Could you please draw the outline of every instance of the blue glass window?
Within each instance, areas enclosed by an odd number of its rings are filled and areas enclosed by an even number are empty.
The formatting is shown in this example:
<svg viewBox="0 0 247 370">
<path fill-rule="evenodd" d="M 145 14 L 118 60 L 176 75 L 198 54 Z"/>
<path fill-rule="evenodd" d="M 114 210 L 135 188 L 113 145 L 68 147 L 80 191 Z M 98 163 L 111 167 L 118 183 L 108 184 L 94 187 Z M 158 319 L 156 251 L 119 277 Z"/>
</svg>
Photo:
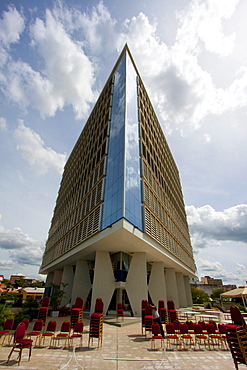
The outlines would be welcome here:
<svg viewBox="0 0 247 370">
<path fill-rule="evenodd" d="M 102 229 L 106 228 L 118 220 L 123 217 L 140 229 L 142 230 L 142 213 L 141 194 L 140 171 L 139 146 L 137 97 L 136 74 L 135 70 L 129 56 L 125 54 L 122 59 L 115 73 L 114 80 L 114 85 L 111 122 L 106 174 L 104 199 L 102 219 Z"/>
</svg>

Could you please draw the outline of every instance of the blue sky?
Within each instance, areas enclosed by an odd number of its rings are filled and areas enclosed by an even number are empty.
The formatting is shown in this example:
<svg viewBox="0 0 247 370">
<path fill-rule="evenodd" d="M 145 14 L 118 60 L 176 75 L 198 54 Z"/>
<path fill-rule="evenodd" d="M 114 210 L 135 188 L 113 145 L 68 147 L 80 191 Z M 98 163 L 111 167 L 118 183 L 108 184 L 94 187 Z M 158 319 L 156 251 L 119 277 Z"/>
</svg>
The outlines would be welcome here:
<svg viewBox="0 0 247 370">
<path fill-rule="evenodd" d="M 0 1 L 0 223 L 0 273 L 8 277 L 12 274 L 20 273 L 30 277 L 37 277 L 64 165 L 110 72 L 124 45 L 128 44 L 158 116 L 179 169 L 192 241 L 199 277 L 206 275 L 223 279 L 224 283 L 244 284 L 247 279 L 247 198 L 246 193 L 247 165 L 247 53 L 246 44 L 247 24 L 243 15 L 247 13 L 247 2 L 243 0 L 219 0 L 85 1 L 15 1 Z"/>
</svg>

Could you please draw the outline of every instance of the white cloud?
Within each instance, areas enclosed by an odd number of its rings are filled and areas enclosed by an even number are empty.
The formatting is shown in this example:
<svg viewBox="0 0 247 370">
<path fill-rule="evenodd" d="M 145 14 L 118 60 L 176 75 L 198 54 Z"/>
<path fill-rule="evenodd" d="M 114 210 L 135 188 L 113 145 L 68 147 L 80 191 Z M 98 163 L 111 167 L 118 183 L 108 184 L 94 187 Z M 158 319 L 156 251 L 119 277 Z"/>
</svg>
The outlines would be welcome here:
<svg viewBox="0 0 247 370">
<path fill-rule="evenodd" d="M 94 67 L 83 51 L 80 44 L 70 38 L 63 26 L 61 22 L 57 21 L 49 10 L 47 10 L 45 21 L 41 19 L 37 18 L 35 22 L 31 27 L 32 46 L 37 49 L 44 61 L 44 68 L 37 70 L 33 69 L 30 65 L 21 60 L 15 61 L 9 57 L 9 62 L 5 71 L 0 76 L 0 80 L 3 86 L 3 91 L 7 97 L 19 104 L 24 109 L 31 105 L 39 110 L 43 117 L 50 116 L 54 116 L 57 110 L 61 110 L 67 105 L 72 105 L 76 118 L 80 119 L 85 117 L 89 111 L 90 105 L 95 99 L 95 94 L 92 88 L 94 81 Z"/>
<path fill-rule="evenodd" d="M 0 249 L 8 250 L 12 262 L 10 262 L 2 267 L 9 269 L 13 269 L 16 264 L 21 265 L 35 265 L 39 266 L 41 262 L 42 255 L 44 250 L 44 246 L 40 243 L 32 238 L 27 234 L 23 233 L 21 229 L 16 227 L 14 230 L 9 230 L 4 228 L 4 226 L 0 225 Z"/>
<path fill-rule="evenodd" d="M 50 171 L 54 171 L 60 174 L 62 173 L 64 166 L 66 157 L 66 153 L 62 154 L 56 152 L 50 148 L 44 146 L 44 142 L 39 135 L 29 128 L 24 125 L 23 121 L 20 120 L 19 124 L 14 134 L 17 142 L 17 149 L 21 154 L 22 158 L 28 162 L 40 176 Z"/>
<path fill-rule="evenodd" d="M 113 51 L 115 46 L 117 35 L 115 30 L 116 22 L 111 16 L 110 12 L 108 11 L 102 0 L 97 5 L 92 8 L 91 14 L 83 13 L 77 13 L 76 21 L 74 26 L 78 29 L 83 28 L 84 36 L 92 52 L 96 55 L 103 53 L 107 53 Z"/>
<path fill-rule="evenodd" d="M 223 283 L 226 284 L 233 284 L 235 283 L 237 285 L 242 284 L 245 282 L 247 275 L 247 271 L 244 267 L 240 272 L 238 267 L 239 265 L 236 266 L 236 273 L 232 272 L 229 271 L 224 268 L 223 267 L 221 263 L 216 261 L 217 262 L 208 261 L 210 260 L 199 259 L 197 266 L 198 270 L 199 272 L 200 270 L 200 276 L 209 276 L 222 279 Z"/>
<path fill-rule="evenodd" d="M 20 36 L 24 29 L 24 19 L 22 15 L 16 10 L 16 8 L 9 6 L 8 11 L 3 11 L 3 16 L 1 20 L 0 18 L 0 41 L 6 46 L 10 45 L 9 44 L 18 42 L 20 40 Z"/>
<path fill-rule="evenodd" d="M 202 248 L 206 248 L 210 246 L 215 246 L 219 245 L 219 241 L 235 241 L 243 243 L 247 243 L 247 204 L 241 204 L 218 212 L 208 205 L 198 208 L 191 206 L 186 207 L 188 222 L 192 238 L 192 242 L 194 250 L 197 251 Z"/>
<path fill-rule="evenodd" d="M 213 54 L 216 62 L 224 65 L 224 60 L 233 56 L 235 44 L 235 33 L 229 33 L 225 28 L 235 11 L 239 0 L 231 0 L 227 3 L 223 0 L 217 1 L 209 0 L 205 1 L 193 0 L 185 10 L 178 15 L 179 26 L 177 31 L 176 42 L 170 48 L 159 38 L 156 23 L 151 23 L 146 15 L 142 13 L 125 21 L 125 28 L 118 38 L 118 49 L 119 51 L 127 40 L 150 96 L 164 122 L 167 132 L 177 128 L 183 135 L 190 130 L 196 130 L 204 123 L 204 119 L 210 114 L 221 114 L 228 111 L 232 111 L 247 104 L 247 89 L 246 67 L 240 67 L 238 75 L 232 76 L 232 83 L 224 88 L 217 88 L 211 70 L 206 68 L 202 61 Z"/>
<path fill-rule="evenodd" d="M 4 117 L 0 117 L 0 130 L 5 131 L 7 130 L 7 126 L 6 119 Z"/>
<path fill-rule="evenodd" d="M 197 54 L 201 51 L 200 42 L 201 40 L 204 44 L 206 51 L 213 52 L 220 55 L 226 56 L 233 50 L 235 34 L 226 35 L 223 29 L 223 21 L 230 19 L 235 10 L 239 0 L 230 0 L 226 2 L 225 0 L 211 0 L 205 1 L 199 0 L 195 0 L 190 2 L 188 9 L 177 14 L 179 20 L 180 26 L 177 32 L 177 41 L 180 45 L 182 47 L 192 54 Z"/>
</svg>

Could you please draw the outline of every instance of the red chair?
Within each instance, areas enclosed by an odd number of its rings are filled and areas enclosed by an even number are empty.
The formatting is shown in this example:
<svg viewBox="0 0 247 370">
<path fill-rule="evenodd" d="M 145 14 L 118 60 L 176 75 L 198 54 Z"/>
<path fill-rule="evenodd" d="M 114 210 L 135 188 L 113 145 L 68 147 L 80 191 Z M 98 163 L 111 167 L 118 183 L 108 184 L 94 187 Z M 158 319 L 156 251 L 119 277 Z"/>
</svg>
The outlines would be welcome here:
<svg viewBox="0 0 247 370">
<path fill-rule="evenodd" d="M 178 319 L 177 311 L 175 310 L 175 306 L 173 301 L 172 300 L 168 300 L 167 303 L 168 310 L 169 320 L 170 323 L 173 323 L 173 321 Z"/>
<path fill-rule="evenodd" d="M 195 342 L 195 350 L 198 343 L 199 350 L 202 342 L 205 346 L 206 349 L 206 345 L 209 344 L 208 337 L 208 335 L 204 333 L 200 324 L 198 323 L 197 325 L 195 322 L 194 326 Z"/>
<path fill-rule="evenodd" d="M 217 323 L 213 320 L 209 320 L 209 324 L 212 324 L 214 327 L 216 335 L 217 334 L 219 334 L 219 329 L 218 331 Z"/>
<path fill-rule="evenodd" d="M 103 314 L 104 303 L 103 302 L 101 298 L 97 298 L 96 301 L 95 305 L 95 309 L 94 311 L 95 313 L 99 313 Z"/>
<path fill-rule="evenodd" d="M 206 328 L 208 335 L 209 345 L 209 347 L 211 343 L 213 346 L 218 345 L 219 347 L 220 343 L 222 346 L 222 339 L 221 335 L 216 333 L 215 329 L 213 324 L 206 324 Z"/>
<path fill-rule="evenodd" d="M 187 321 L 186 320 L 186 324 L 188 328 L 189 333 L 194 334 L 194 325 L 193 321 L 189 321 L 191 320 Z"/>
<path fill-rule="evenodd" d="M 78 297 L 77 297 L 74 305 L 72 305 L 72 309 L 75 308 L 81 308 L 82 310 L 83 306 L 83 302 L 84 302 L 82 298 Z"/>
<path fill-rule="evenodd" d="M 180 339 L 179 335 L 175 332 L 175 328 L 173 324 L 171 322 L 170 324 L 166 324 L 166 334 L 165 338 L 167 339 L 167 349 L 172 349 L 171 344 L 180 345 Z"/>
<path fill-rule="evenodd" d="M 37 340 L 40 339 L 42 333 L 43 325 L 43 321 L 41 320 L 36 320 L 33 327 L 33 331 L 27 333 L 27 337 L 31 337 L 30 338 L 33 336 L 36 337 L 35 344 L 36 347 Z"/>
<path fill-rule="evenodd" d="M 158 303 L 158 310 L 160 317 L 161 322 L 164 324 L 166 324 L 168 320 L 167 315 L 168 315 L 167 313 L 167 309 L 166 309 L 164 304 L 164 300 L 159 300 Z"/>
<path fill-rule="evenodd" d="M 71 326 L 70 322 L 66 321 L 65 320 L 62 324 L 60 332 L 57 335 L 53 336 L 53 343 L 55 346 L 55 341 L 64 340 L 65 340 L 65 346 L 66 348 L 67 339 L 69 338 L 70 334 L 70 326 Z"/>
<path fill-rule="evenodd" d="M 71 312 L 70 322 L 71 324 L 71 328 L 73 328 L 76 322 L 82 322 L 83 314 L 83 302 L 84 302 L 82 298 L 78 297 L 77 296 L 75 303 L 72 307 Z"/>
<path fill-rule="evenodd" d="M 42 307 L 49 307 L 50 299 L 49 297 L 45 297 L 42 299 L 41 306 Z"/>
<path fill-rule="evenodd" d="M 42 299 L 41 306 L 39 309 L 38 314 L 38 320 L 42 320 L 43 321 L 43 325 L 45 325 L 48 313 L 48 309 L 50 301 L 50 299 L 49 297 L 45 297 Z"/>
<path fill-rule="evenodd" d="M 8 363 L 10 359 L 13 352 L 18 352 L 19 354 L 17 359 L 19 364 L 21 360 L 22 352 L 23 349 L 29 348 L 29 356 L 28 361 L 30 360 L 32 347 L 32 342 L 34 342 L 30 339 L 24 339 L 26 329 L 25 324 L 21 322 L 17 327 L 16 331 L 14 335 L 14 343 L 10 353 L 8 357 L 7 362 Z"/>
<path fill-rule="evenodd" d="M 194 345 L 194 342 L 193 335 L 189 333 L 187 324 L 185 323 L 180 323 L 180 332 L 181 344 L 184 344 L 189 345 L 190 349 L 193 343 Z"/>
<path fill-rule="evenodd" d="M 231 306 L 230 309 L 231 318 L 234 325 L 241 326 L 243 326 L 246 330 L 246 324 L 244 319 L 238 307 L 236 306 Z"/>
<path fill-rule="evenodd" d="M 179 320 L 174 320 L 173 323 L 175 330 L 177 333 L 180 333 L 180 326 L 181 324 Z"/>
<path fill-rule="evenodd" d="M 145 338 L 147 333 L 147 332 L 151 332 L 152 331 L 153 319 L 152 311 L 153 309 L 151 305 L 147 305 L 145 309 L 144 323 L 145 327 Z"/>
<path fill-rule="evenodd" d="M 222 341 L 222 349 L 228 349 L 227 338 L 226 332 L 226 328 L 224 324 L 220 324 L 219 322 L 218 326 L 219 334 L 221 335 Z"/>
<path fill-rule="evenodd" d="M 124 318 L 124 311 L 122 303 L 120 302 L 121 303 L 117 303 L 117 312 L 116 317 L 117 315 L 117 319 L 118 321 L 118 317 L 122 317 L 122 321 Z"/>
<path fill-rule="evenodd" d="M 95 311 L 91 314 L 90 321 L 89 334 L 88 347 L 90 347 L 90 343 L 93 343 L 94 338 L 98 339 L 98 347 L 103 344 L 102 343 L 103 321 L 103 312 L 104 304 L 101 298 L 97 298 L 96 300 L 95 307 Z"/>
<path fill-rule="evenodd" d="M 12 331 L 14 323 L 14 319 L 7 319 L 4 323 L 2 332 L 1 330 L 0 333 L 0 338 L 3 338 L 2 343 L 3 346 L 6 337 L 8 336 L 8 344 L 10 344 L 11 334 L 12 336 Z"/>
<path fill-rule="evenodd" d="M 161 340 L 161 348 L 164 342 L 164 339 L 162 335 L 161 336 L 160 325 L 156 323 L 153 323 L 152 326 L 152 335 L 151 344 L 151 348 L 155 349 L 155 340 Z"/>
<path fill-rule="evenodd" d="M 172 300 L 168 300 L 167 302 L 167 306 L 168 310 L 174 310 L 175 309 L 174 302 Z"/>
<path fill-rule="evenodd" d="M 29 319 L 24 319 L 20 322 L 24 323 L 25 326 L 25 330 L 29 329 L 28 328 L 29 323 Z"/>
<path fill-rule="evenodd" d="M 203 321 L 198 321 L 198 324 L 200 324 L 202 329 L 203 332 L 204 330 L 205 334 L 207 330 L 206 329 L 206 323 Z"/>
<path fill-rule="evenodd" d="M 76 322 L 74 326 L 73 333 L 69 338 L 71 341 L 72 347 L 73 345 L 73 339 L 79 338 L 80 340 L 80 347 L 82 347 L 82 335 L 84 326 L 83 322 Z"/>
<path fill-rule="evenodd" d="M 50 339 L 50 345 L 51 347 L 51 343 L 53 338 L 55 334 L 57 323 L 58 322 L 52 320 L 48 322 L 46 330 L 41 336 L 40 339 L 40 344 L 43 338 L 43 346 L 45 342 L 45 338 L 49 337 Z"/>
</svg>

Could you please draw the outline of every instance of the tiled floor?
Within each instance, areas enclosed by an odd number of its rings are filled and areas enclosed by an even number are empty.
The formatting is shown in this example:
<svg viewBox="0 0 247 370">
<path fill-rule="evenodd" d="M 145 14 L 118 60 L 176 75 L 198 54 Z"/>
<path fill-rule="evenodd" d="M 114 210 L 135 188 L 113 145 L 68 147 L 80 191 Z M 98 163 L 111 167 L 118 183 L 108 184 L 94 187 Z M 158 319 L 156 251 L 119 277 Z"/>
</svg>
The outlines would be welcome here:
<svg viewBox="0 0 247 370">
<path fill-rule="evenodd" d="M 231 370 L 235 369 L 231 355 L 229 351 L 215 350 L 192 350 L 194 349 L 180 351 L 176 350 L 166 351 L 162 349 L 156 350 L 151 350 L 151 342 L 150 337 L 145 338 L 142 334 L 140 321 L 132 320 L 131 325 L 125 325 L 132 318 L 124 320 L 124 325 L 120 327 L 113 325 L 111 321 L 104 323 L 103 332 L 103 340 L 102 347 L 97 348 L 97 339 L 94 340 L 93 346 L 88 349 L 88 328 L 89 320 L 83 319 L 84 325 L 83 344 L 82 348 L 65 348 L 59 347 L 55 348 L 41 347 L 34 347 L 30 361 L 28 363 L 27 350 L 24 350 L 20 366 L 17 365 L 17 353 L 13 354 L 8 364 L 6 362 L 11 347 L 5 345 L 0 347 L 0 370 L 9 369 L 52 370 L 69 370 L 81 369 L 88 370 L 100 369 L 105 370 L 158 369 L 183 369 L 190 370 L 194 369 L 217 370 Z M 59 318 L 58 330 L 60 328 L 61 322 L 67 320 L 68 318 Z M 246 368 L 246 365 L 239 365 L 239 370 Z"/>
</svg>

